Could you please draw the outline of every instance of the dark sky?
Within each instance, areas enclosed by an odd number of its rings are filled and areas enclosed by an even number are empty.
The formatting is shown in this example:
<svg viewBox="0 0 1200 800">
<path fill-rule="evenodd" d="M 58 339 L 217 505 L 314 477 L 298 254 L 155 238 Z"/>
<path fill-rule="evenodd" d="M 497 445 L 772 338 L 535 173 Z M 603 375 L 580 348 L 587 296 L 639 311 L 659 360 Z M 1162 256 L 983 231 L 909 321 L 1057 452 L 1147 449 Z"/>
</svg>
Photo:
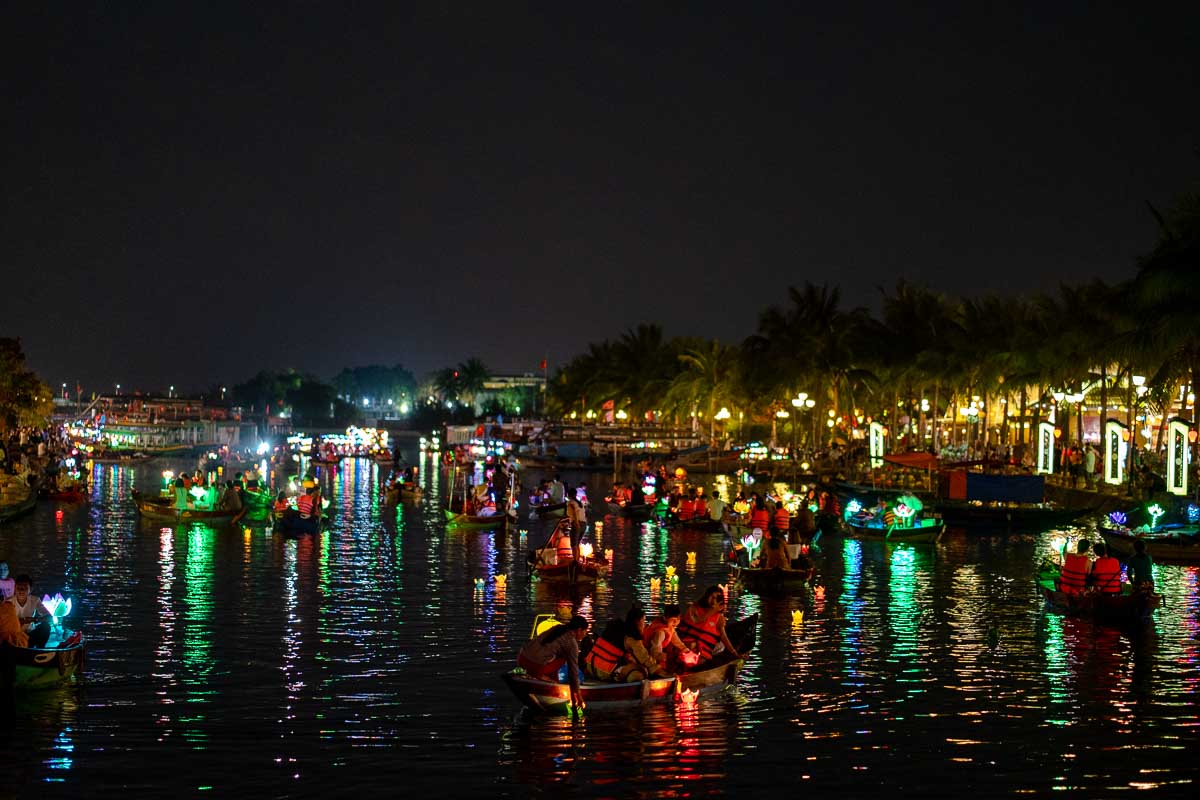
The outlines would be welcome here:
<svg viewBox="0 0 1200 800">
<path fill-rule="evenodd" d="M 740 4 L 422 3 L 420 8 L 350 4 L 30 3 L 6 13 L 4 214 L 0 224 L 0 335 L 21 336 L 33 367 L 54 385 L 198 386 L 241 380 L 263 367 L 296 366 L 328 378 L 342 366 L 401 362 L 419 374 L 476 355 L 498 371 L 533 371 L 545 355 L 553 365 L 642 321 L 658 321 L 669 333 L 740 339 L 753 332 L 758 312 L 804 280 L 841 284 L 850 302 L 870 305 L 901 276 L 955 294 L 1055 289 L 1059 281 L 1122 280 L 1156 235 L 1145 201 L 1167 206 L 1198 171 L 1200 13 L 1161 6 L 1037 3 L 1022 11 L 1006 4 Z"/>
</svg>

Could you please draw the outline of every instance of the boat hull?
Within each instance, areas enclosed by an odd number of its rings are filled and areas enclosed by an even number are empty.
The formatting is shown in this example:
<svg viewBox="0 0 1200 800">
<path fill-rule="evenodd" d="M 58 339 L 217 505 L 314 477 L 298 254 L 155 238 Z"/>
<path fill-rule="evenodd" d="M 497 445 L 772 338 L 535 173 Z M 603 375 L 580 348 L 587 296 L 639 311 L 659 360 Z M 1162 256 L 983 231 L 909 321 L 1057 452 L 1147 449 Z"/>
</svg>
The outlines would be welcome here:
<svg viewBox="0 0 1200 800">
<path fill-rule="evenodd" d="M 947 526 L 968 528 L 979 527 L 1027 530 L 1042 530 L 1068 524 L 1087 513 L 1090 509 L 1076 509 L 1036 507 L 975 505 L 965 502 L 961 503 L 937 501 L 934 508 Z"/>
<path fill-rule="evenodd" d="M 1140 591 L 1124 591 L 1120 593 L 1105 593 L 1090 591 L 1071 595 L 1057 589 L 1058 570 L 1044 570 L 1038 574 L 1037 582 L 1039 590 L 1047 604 L 1069 615 L 1090 618 L 1101 624 L 1113 627 L 1133 627 L 1146 624 L 1151 621 L 1154 610 L 1161 605 L 1162 599 L 1158 594 Z"/>
<path fill-rule="evenodd" d="M 539 564 L 534 567 L 534 572 L 540 580 L 571 583 L 588 583 L 597 581 L 607 576 L 609 571 L 609 565 L 604 561 L 588 560 L 581 563 L 572 561 L 562 564 Z"/>
<path fill-rule="evenodd" d="M 781 595 L 802 593 L 808 589 L 815 571 L 812 567 L 804 569 L 783 570 L 778 568 L 770 569 L 742 569 L 738 571 L 736 577 L 744 590 L 752 594 L 767 595 Z"/>
<path fill-rule="evenodd" d="M 847 521 L 846 525 L 851 534 L 857 538 L 902 543 L 935 543 L 939 541 L 945 530 L 945 522 L 938 521 L 932 525 L 928 525 L 917 528 L 894 528 L 890 530 L 882 526 L 862 525 Z"/>
<path fill-rule="evenodd" d="M 208 511 L 192 509 L 178 509 L 168 500 L 147 497 L 134 490 L 133 498 L 140 516 L 145 520 L 169 524 L 180 524 L 194 522 L 205 522 L 211 524 L 231 524 L 241 519 L 247 513 L 245 508 L 235 512 L 225 511 Z"/>
<path fill-rule="evenodd" d="M 3 506 L 0 506 L 0 523 L 23 515 L 33 510 L 37 502 L 38 496 L 36 491 L 31 491 L 28 497 L 20 502 Z"/>
<path fill-rule="evenodd" d="M 507 524 L 507 518 L 505 514 L 498 514 L 487 517 L 481 517 L 458 513 L 447 509 L 443 509 L 448 527 L 484 529 L 503 527 Z"/>
<path fill-rule="evenodd" d="M 1183 565 L 1200 565 L 1200 527 L 1188 526 L 1159 533 L 1150 532 L 1139 535 L 1101 525 L 1098 530 L 1106 545 L 1114 551 L 1116 555 L 1127 557 L 1134 553 L 1134 542 L 1140 539 L 1145 542 L 1147 552 L 1155 562 Z"/>
<path fill-rule="evenodd" d="M 85 659 L 85 647 L 82 642 L 72 647 L 59 649 L 18 648 L 7 644 L 0 645 L 0 687 L 7 689 L 34 690 L 55 688 L 67 684 L 81 676 Z"/>
</svg>

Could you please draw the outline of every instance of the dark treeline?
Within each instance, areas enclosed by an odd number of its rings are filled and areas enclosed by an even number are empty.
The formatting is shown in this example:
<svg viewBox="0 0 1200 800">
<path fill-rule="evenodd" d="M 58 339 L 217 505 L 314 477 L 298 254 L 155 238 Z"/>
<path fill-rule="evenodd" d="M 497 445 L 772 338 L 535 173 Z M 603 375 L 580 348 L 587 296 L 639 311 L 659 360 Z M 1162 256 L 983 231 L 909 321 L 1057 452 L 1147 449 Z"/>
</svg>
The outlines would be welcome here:
<svg viewBox="0 0 1200 800">
<path fill-rule="evenodd" d="M 1188 195 L 1167 214 L 1156 213 L 1161 235 L 1129 280 L 1116 286 L 1097 281 L 1080 286 L 1063 285 L 1053 296 L 952 298 L 902 280 L 883 293 L 881 315 L 846 305 L 838 288 L 808 283 L 789 289 L 787 302 L 761 311 L 756 331 L 740 343 L 666 337 L 656 324 L 643 324 L 615 339 L 594 343 L 556 373 L 549 390 L 549 411 L 562 417 L 591 419 L 623 411 L 622 417 L 684 423 L 696 416 L 713 436 L 761 431 L 773 422 L 789 425 L 793 438 L 816 445 L 871 417 L 888 422 L 901 445 L 927 447 L 930 431 L 948 410 L 981 409 L 965 428 L 970 439 L 1021 443 L 1056 402 L 1060 408 L 1059 424 L 1070 436 L 1082 429 L 1082 406 L 1096 406 L 1102 419 L 1119 414 L 1131 424 L 1136 409 L 1195 418 L 1195 400 L 1189 388 L 1200 384 L 1200 195 Z M 964 439 L 961 421 L 949 435 Z M 1070 414 L 1078 415 L 1072 432 Z"/>
</svg>

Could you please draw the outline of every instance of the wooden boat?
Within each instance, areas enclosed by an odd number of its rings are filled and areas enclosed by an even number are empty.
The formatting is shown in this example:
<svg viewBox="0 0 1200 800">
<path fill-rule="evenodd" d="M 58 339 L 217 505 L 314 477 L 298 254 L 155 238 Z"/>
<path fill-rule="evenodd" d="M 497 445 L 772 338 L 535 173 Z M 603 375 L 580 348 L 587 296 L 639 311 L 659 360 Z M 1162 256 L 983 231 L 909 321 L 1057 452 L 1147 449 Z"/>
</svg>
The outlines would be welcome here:
<svg viewBox="0 0 1200 800">
<path fill-rule="evenodd" d="M 1145 542 L 1147 552 L 1155 562 L 1185 565 L 1200 565 L 1200 525 L 1165 525 L 1144 530 L 1138 529 L 1117 528 L 1107 525 L 1099 525 L 1098 531 L 1109 548 L 1118 556 L 1128 557 L 1134 554 L 1134 542 L 1139 539 Z"/>
<path fill-rule="evenodd" d="M 15 503 L 0 506 L 0 522 L 5 522 L 23 515 L 31 511 L 36 505 L 38 498 L 38 494 L 35 490 L 31 490 L 25 499 Z"/>
<path fill-rule="evenodd" d="M 609 572 L 610 564 L 602 559 L 586 558 L 578 562 L 571 560 L 564 563 L 550 563 L 538 562 L 534 564 L 533 570 L 540 580 L 557 582 L 578 583 L 591 583 L 606 577 Z"/>
<path fill-rule="evenodd" d="M 477 516 L 465 514 L 454 511 L 449 508 L 444 508 L 447 527 L 468 528 L 477 528 L 481 529 L 502 527 L 506 525 L 508 517 L 502 513 L 489 516 Z"/>
<path fill-rule="evenodd" d="M 906 527 L 886 526 L 881 519 L 870 519 L 864 520 L 852 517 L 845 522 L 852 536 L 865 539 L 909 543 L 937 543 L 944 533 L 945 525 L 940 518 L 923 518 L 916 521 L 912 526 Z"/>
<path fill-rule="evenodd" d="M 417 500 L 421 498 L 424 493 L 421 487 L 406 483 L 402 484 L 394 484 L 386 488 L 384 494 L 384 500 L 385 504 L 394 506 L 403 500 Z"/>
<path fill-rule="evenodd" d="M 752 535 L 753 529 L 749 526 L 741 524 L 730 524 L 730 537 L 740 540 Z M 819 529 L 814 531 L 803 533 L 797 532 L 799 539 L 798 544 L 806 544 L 811 545 L 816 543 L 822 537 L 822 531 Z M 791 532 L 789 532 L 789 541 L 791 537 Z"/>
<path fill-rule="evenodd" d="M 95 453 L 86 457 L 96 463 L 130 463 L 148 459 L 152 456 L 139 451 L 135 452 L 131 451 L 108 451 L 101 453 Z"/>
<path fill-rule="evenodd" d="M 1035 578 L 1040 592 L 1048 604 L 1070 615 L 1091 618 L 1101 624 L 1117 627 L 1126 627 L 1144 624 L 1151 620 L 1153 611 L 1161 605 L 1162 597 L 1155 593 L 1134 590 L 1127 584 L 1122 584 L 1122 593 L 1103 593 L 1095 591 L 1087 591 L 1076 594 L 1068 594 L 1057 589 L 1061 568 L 1054 563 L 1046 563 Z"/>
<path fill-rule="evenodd" d="M 82 487 L 76 487 L 66 490 L 62 490 L 47 488 L 43 488 L 40 494 L 40 498 L 52 501 L 74 503 L 83 502 L 86 498 L 86 490 Z"/>
<path fill-rule="evenodd" d="M 719 654 L 712 659 L 687 672 L 674 677 L 656 678 L 626 683 L 584 681 L 579 687 L 588 711 L 600 711 L 643 706 L 674 701 L 685 691 L 706 695 L 720 692 L 733 685 L 744 663 L 744 657 L 730 658 L 728 654 Z M 533 678 L 522 671 L 512 671 L 501 676 L 506 684 L 524 705 L 537 712 L 556 714 L 568 714 L 570 706 L 570 684 Z M 742 657 L 754 648 L 758 618 L 756 614 L 727 625 L 726 632 Z"/>
<path fill-rule="evenodd" d="M 618 516 L 637 521 L 644 521 L 650 518 L 654 510 L 654 505 L 642 503 L 638 504 L 628 503 L 630 504 L 621 505 L 611 502 L 606 502 L 606 509 L 607 513 L 614 516 Z"/>
<path fill-rule="evenodd" d="M 85 646 L 82 640 L 77 644 L 66 648 L 50 649 L 21 648 L 5 643 L 0 645 L 0 689 L 48 689 L 67 684 L 74 678 L 78 681 L 81 677 L 85 659 Z"/>
<path fill-rule="evenodd" d="M 1016 504 L 940 500 L 935 502 L 935 508 L 947 525 L 954 527 L 995 527 L 1026 530 L 1042 530 L 1067 525 L 1092 510 L 1088 508 L 1065 508 L 1049 503 L 1027 504 Z"/>
<path fill-rule="evenodd" d="M 562 517 L 565 511 L 568 502 L 564 501 L 556 503 L 545 503 L 536 505 L 531 503 L 529 506 L 531 519 Z"/>
<path fill-rule="evenodd" d="M 732 577 L 740 582 L 745 591 L 755 594 L 790 594 L 803 592 L 807 589 L 816 570 L 811 566 L 803 569 L 784 570 L 779 568 L 771 569 L 744 569 L 734 568 Z"/>
<path fill-rule="evenodd" d="M 245 489 L 242 493 L 243 502 L 247 511 L 247 515 L 254 517 L 260 517 L 272 511 L 274 500 L 269 490 L 263 489 L 254 490 L 250 489 Z"/>
<path fill-rule="evenodd" d="M 290 510 L 274 519 L 273 532 L 285 535 L 294 535 L 313 534 L 317 533 L 322 529 L 325 518 L 319 517 L 301 518 L 297 512 Z"/>
<path fill-rule="evenodd" d="M 142 519 L 170 524 L 192 522 L 205 522 L 213 524 L 231 524 L 241 519 L 246 513 L 245 507 L 237 511 L 185 509 L 177 509 L 172 498 L 154 497 L 144 495 L 133 489 L 132 497 Z"/>
</svg>

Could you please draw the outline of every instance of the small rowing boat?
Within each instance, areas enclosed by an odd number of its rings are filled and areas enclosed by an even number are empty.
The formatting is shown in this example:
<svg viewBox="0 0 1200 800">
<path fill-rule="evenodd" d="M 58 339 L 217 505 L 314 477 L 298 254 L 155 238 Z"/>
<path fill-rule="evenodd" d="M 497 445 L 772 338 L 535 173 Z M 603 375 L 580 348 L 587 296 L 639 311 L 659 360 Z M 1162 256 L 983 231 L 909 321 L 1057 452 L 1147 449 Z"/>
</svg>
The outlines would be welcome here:
<svg viewBox="0 0 1200 800">
<path fill-rule="evenodd" d="M 739 657 L 733 658 L 727 653 L 719 654 L 685 673 L 672 677 L 654 678 L 625 683 L 584 681 L 579 688 L 588 711 L 602 711 L 671 702 L 684 697 L 685 691 L 692 697 L 718 693 L 735 684 L 737 676 L 744 664 L 744 656 L 754 648 L 758 618 L 757 614 L 727 625 L 725 632 L 738 649 Z M 524 705 L 537 712 L 556 714 L 570 713 L 570 687 L 568 683 L 533 678 L 523 671 L 514 670 L 501 676 L 506 684 Z"/>
<path fill-rule="evenodd" d="M 941 519 L 927 518 L 916 520 L 912 525 L 903 527 L 885 525 L 882 519 L 862 520 L 851 518 L 846 520 L 846 526 L 854 537 L 865 539 L 909 543 L 935 543 L 939 541 L 944 532 L 945 526 Z"/>
<path fill-rule="evenodd" d="M 1134 541 L 1141 540 L 1145 543 L 1147 552 L 1155 562 L 1185 565 L 1200 565 L 1200 526 L 1175 524 L 1145 529 L 1133 530 L 1102 525 L 1098 527 L 1098 531 L 1109 548 L 1118 556 L 1127 557 L 1134 553 Z"/>
<path fill-rule="evenodd" d="M 480 529 L 504 527 L 507 523 L 507 516 L 501 512 L 490 516 L 478 516 L 456 512 L 446 507 L 444 511 L 447 527 L 468 528 L 476 528 Z"/>
<path fill-rule="evenodd" d="M 46 689 L 58 687 L 81 678 L 85 657 L 85 648 L 82 638 L 78 643 L 65 647 L 49 649 L 15 647 L 7 643 L 0 644 L 0 689 Z"/>
<path fill-rule="evenodd" d="M 191 522 L 205 522 L 213 524 L 229 524 L 240 520 L 246 513 L 245 507 L 236 511 L 222 510 L 208 510 L 189 508 L 177 508 L 172 498 L 154 497 L 143 495 L 138 490 L 132 490 L 132 496 L 140 516 L 146 520 L 171 524 Z"/>
<path fill-rule="evenodd" d="M 815 567 L 785 570 L 778 568 L 769 569 L 735 568 L 732 575 L 734 579 L 740 582 L 744 590 L 753 594 L 764 595 L 801 593 L 807 589 L 815 572 Z"/>
<path fill-rule="evenodd" d="M 1154 610 L 1161 605 L 1162 597 L 1154 592 L 1136 591 L 1128 584 L 1123 584 L 1121 593 L 1106 593 L 1092 590 L 1071 594 L 1065 593 L 1058 588 L 1061 567 L 1048 561 L 1040 569 L 1036 579 L 1039 590 L 1047 604 L 1069 615 L 1091 618 L 1099 623 L 1115 627 L 1129 627 L 1144 624 L 1150 621 Z"/>
</svg>

